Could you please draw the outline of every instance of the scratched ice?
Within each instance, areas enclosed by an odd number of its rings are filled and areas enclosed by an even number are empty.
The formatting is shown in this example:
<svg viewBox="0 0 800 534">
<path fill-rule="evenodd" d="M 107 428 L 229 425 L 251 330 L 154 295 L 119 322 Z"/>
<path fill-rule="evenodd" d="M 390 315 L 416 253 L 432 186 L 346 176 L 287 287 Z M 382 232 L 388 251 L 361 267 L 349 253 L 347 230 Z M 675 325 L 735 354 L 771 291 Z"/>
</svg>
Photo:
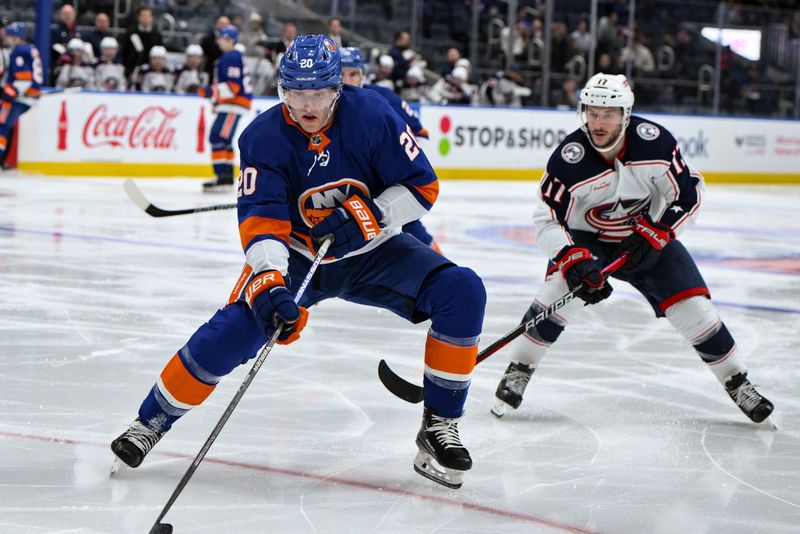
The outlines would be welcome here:
<svg viewBox="0 0 800 534">
<path fill-rule="evenodd" d="M 476 462 L 460 491 L 446 490 L 411 470 L 421 409 L 391 396 L 377 381 L 376 365 L 382 356 L 405 378 L 420 381 L 426 325 L 412 326 L 388 313 L 333 300 L 315 307 L 301 343 L 274 350 L 205 460 L 166 518 L 182 533 L 519 533 L 542 532 L 653 533 L 790 533 L 800 526 L 800 373 L 797 356 L 800 319 L 800 187 L 708 186 L 701 219 L 683 240 L 696 257 L 759 388 L 777 404 L 775 433 L 749 423 L 682 339 L 627 285 L 619 283 L 612 299 L 586 310 L 543 363 L 521 408 L 498 421 L 489 412 L 507 355 L 500 352 L 477 368 L 461 433 Z M 188 414 L 139 467 L 109 478 L 109 442 L 134 418 L 139 403 L 169 357 L 226 298 L 243 262 L 233 210 L 155 220 L 127 200 L 118 179 L 44 179 L 3 173 L 0 184 L 0 533 L 145 533 L 242 381 L 249 365 L 230 375 L 204 405 Z M 482 347 L 511 330 L 522 315 L 542 277 L 545 261 L 533 242 L 530 221 L 535 183 L 444 182 L 439 202 L 425 221 L 451 259 L 475 269 L 485 280 L 489 297 Z M 139 180 L 143 190 L 159 206 L 171 208 L 231 202 L 231 197 L 201 195 L 198 180 Z"/>
</svg>

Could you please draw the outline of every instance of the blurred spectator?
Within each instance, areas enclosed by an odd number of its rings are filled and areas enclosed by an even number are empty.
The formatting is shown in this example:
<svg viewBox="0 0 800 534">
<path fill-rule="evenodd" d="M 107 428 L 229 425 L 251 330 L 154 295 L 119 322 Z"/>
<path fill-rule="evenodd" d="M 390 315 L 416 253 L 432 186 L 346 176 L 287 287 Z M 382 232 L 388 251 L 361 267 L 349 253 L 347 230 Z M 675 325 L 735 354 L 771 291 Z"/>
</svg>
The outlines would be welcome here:
<svg viewBox="0 0 800 534">
<path fill-rule="evenodd" d="M 613 58 L 611 54 L 607 52 L 601 52 L 598 56 L 595 68 L 595 72 L 600 72 L 608 74 L 621 74 L 622 71 L 619 65 Z"/>
<path fill-rule="evenodd" d="M 551 55 L 551 64 L 550 62 L 551 71 L 557 73 L 564 73 L 567 69 L 567 65 L 573 57 L 575 53 L 572 47 L 571 41 L 567 33 L 566 25 L 562 22 L 554 22 L 552 26 L 552 40 L 550 49 Z"/>
<path fill-rule="evenodd" d="M 441 75 L 445 76 L 451 73 L 457 62 L 461 57 L 460 51 L 456 48 L 451 48 L 447 50 L 446 57 L 447 62 L 445 66 L 441 71 Z"/>
<path fill-rule="evenodd" d="M 349 46 L 347 42 L 343 40 L 341 33 L 343 24 L 341 19 L 337 17 L 333 17 L 328 20 L 327 27 L 327 35 L 333 40 L 336 45 L 338 49 Z"/>
<path fill-rule="evenodd" d="M 472 78 L 472 66 L 470 62 L 467 58 L 460 58 L 455 63 L 455 67 L 462 67 L 466 70 L 467 74 L 467 79 L 469 82 Z"/>
<path fill-rule="evenodd" d="M 123 91 L 127 89 L 127 82 L 125 76 L 124 68 L 119 59 L 119 46 L 117 40 L 113 37 L 108 37 L 104 38 L 100 43 L 100 53 L 93 65 L 95 88 L 102 90 L 116 90 Z"/>
<path fill-rule="evenodd" d="M 218 31 L 223 27 L 231 24 L 230 19 L 224 15 L 217 18 L 212 29 L 199 42 L 205 56 L 205 63 L 204 70 L 207 74 L 209 79 L 213 79 L 215 61 L 223 54 L 217 43 Z"/>
<path fill-rule="evenodd" d="M 431 86 L 427 82 L 422 68 L 416 65 L 412 65 L 407 72 L 403 88 L 400 95 L 402 99 L 408 102 L 433 103 L 434 101 L 430 94 L 431 90 Z"/>
<path fill-rule="evenodd" d="M 759 88 L 759 84 L 768 83 L 768 80 L 762 79 L 757 66 L 751 64 L 737 82 L 737 88 L 738 96 L 743 99 L 747 110 L 751 114 L 767 115 L 771 113 L 770 104 L 765 96 Z"/>
<path fill-rule="evenodd" d="M 75 87 L 86 88 L 94 88 L 94 71 L 89 62 L 89 52 L 92 46 L 88 43 L 84 43 L 80 38 L 72 38 L 67 45 L 67 51 L 69 59 L 63 63 L 59 70 L 55 86 L 59 88 Z"/>
<path fill-rule="evenodd" d="M 51 59 L 50 63 L 54 68 L 59 62 L 60 56 L 68 54 L 67 47 L 68 42 L 74 38 L 80 38 L 80 33 L 77 29 L 76 12 L 74 8 L 71 4 L 63 4 L 59 11 L 59 20 L 56 24 L 56 28 L 51 33 L 51 50 L 50 55 Z"/>
<path fill-rule="evenodd" d="M 476 98 L 476 87 L 468 83 L 468 73 L 465 68 L 460 66 L 454 68 L 451 74 L 442 78 L 435 83 L 431 89 L 430 95 L 434 102 L 442 104 L 471 104 Z"/>
<path fill-rule="evenodd" d="M 627 66 L 628 61 L 632 62 L 634 76 L 651 73 L 656 67 L 653 55 L 649 48 L 642 43 L 641 36 L 634 36 L 632 47 L 625 46 L 621 51 L 620 58 L 620 62 Z"/>
<path fill-rule="evenodd" d="M 579 88 L 574 77 L 568 77 L 562 84 L 561 89 L 555 97 L 551 99 L 551 105 L 563 109 L 577 109 L 578 102 Z M 601 70 L 600 72 L 606 72 Z"/>
<path fill-rule="evenodd" d="M 257 12 L 253 11 L 250 15 L 248 21 L 247 30 L 239 41 L 246 47 L 249 56 L 258 56 L 258 52 L 256 49 L 256 43 L 269 40 L 264 28 L 262 16 Z"/>
<path fill-rule="evenodd" d="M 522 86 L 522 75 L 519 65 L 513 64 L 505 71 L 500 71 L 481 84 L 479 91 L 480 103 L 484 105 L 518 107 L 522 107 L 522 99 L 531 96 L 531 90 Z"/>
<path fill-rule="evenodd" d="M 612 11 L 606 16 L 601 17 L 598 22 L 597 31 L 597 48 L 598 52 L 607 52 L 610 54 L 615 55 L 619 49 L 618 30 L 618 21 L 619 17 L 616 11 Z"/>
<path fill-rule="evenodd" d="M 209 86 L 209 79 L 208 74 L 201 69 L 203 58 L 203 49 L 197 44 L 190 44 L 185 51 L 185 62 L 175 68 L 175 80 L 173 92 L 181 94 L 198 93 L 198 89 Z"/>
<path fill-rule="evenodd" d="M 94 17 L 94 29 L 86 34 L 84 37 L 84 41 L 89 42 L 93 49 L 94 57 L 100 57 L 100 42 L 106 37 L 113 36 L 110 30 L 110 18 L 106 13 L 100 12 Z"/>
<path fill-rule="evenodd" d="M 174 84 L 174 74 L 169 68 L 167 64 L 167 56 L 166 49 L 162 46 L 158 45 L 152 47 L 149 54 L 150 60 L 148 64 L 140 65 L 134 72 L 132 78 L 132 83 L 136 90 L 148 93 L 163 93 L 170 92 Z"/>
<path fill-rule="evenodd" d="M 388 55 L 381 55 L 378 59 L 378 70 L 368 76 L 369 83 L 382 86 L 394 91 L 395 89 L 395 84 L 391 77 L 395 67 L 394 59 Z"/>
<path fill-rule="evenodd" d="M 137 23 L 135 27 L 129 28 L 122 40 L 122 45 L 123 63 L 125 67 L 126 73 L 130 73 L 139 66 L 146 62 L 150 55 L 151 49 L 156 46 L 163 47 L 163 42 L 161 34 L 154 26 L 153 12 L 151 8 L 144 6 L 137 9 Z"/>
<path fill-rule="evenodd" d="M 0 19 L 0 80 L 4 79 L 5 74 L 8 69 L 11 50 L 6 38 L 6 30 L 5 23 Z"/>
<path fill-rule="evenodd" d="M 290 22 L 285 24 L 282 29 L 280 38 L 280 42 L 275 50 L 276 54 L 283 54 L 291 43 L 297 36 L 297 29 L 295 24 Z"/>
<path fill-rule="evenodd" d="M 524 61 L 527 57 L 530 44 L 530 26 L 525 20 L 519 20 L 515 25 L 513 31 L 508 27 L 504 27 L 500 33 L 500 39 L 502 54 L 503 56 L 507 55 L 509 50 L 514 61 Z"/>
<path fill-rule="evenodd" d="M 586 19 L 582 17 L 578 22 L 575 30 L 570 35 L 574 49 L 585 58 L 587 58 L 591 48 L 592 40 L 591 34 L 588 30 L 588 24 Z"/>
<path fill-rule="evenodd" d="M 255 55 L 257 59 L 252 65 L 251 71 L 253 87 L 253 95 L 272 95 L 276 94 L 277 88 L 276 68 L 273 59 L 273 51 L 267 41 L 260 41 L 254 44 Z"/>
<path fill-rule="evenodd" d="M 402 30 L 395 33 L 393 40 L 393 45 L 389 48 L 388 55 L 394 60 L 394 67 L 391 74 L 391 79 L 395 84 L 399 81 L 403 80 L 415 53 L 409 48 L 410 44 L 410 32 Z"/>
</svg>

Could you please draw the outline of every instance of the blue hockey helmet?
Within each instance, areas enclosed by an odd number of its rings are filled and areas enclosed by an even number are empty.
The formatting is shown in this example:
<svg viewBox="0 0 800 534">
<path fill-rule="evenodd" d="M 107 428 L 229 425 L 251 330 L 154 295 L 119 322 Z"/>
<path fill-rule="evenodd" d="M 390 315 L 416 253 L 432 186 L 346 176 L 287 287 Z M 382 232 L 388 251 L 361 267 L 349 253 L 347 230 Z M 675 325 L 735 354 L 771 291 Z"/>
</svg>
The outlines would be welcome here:
<svg viewBox="0 0 800 534">
<path fill-rule="evenodd" d="M 361 51 L 355 47 L 345 47 L 340 50 L 342 67 L 360 68 L 363 72 L 365 69 L 365 62 Z"/>
<path fill-rule="evenodd" d="M 237 42 L 239 38 L 239 31 L 237 27 L 233 25 L 225 25 L 218 30 L 218 37 L 222 38 L 222 37 L 230 39 L 235 42 Z"/>
<path fill-rule="evenodd" d="M 9 24 L 6 28 L 6 36 L 16 37 L 24 39 L 26 36 L 26 32 L 25 23 L 18 21 L 16 21 Z"/>
<path fill-rule="evenodd" d="M 341 84 L 342 57 L 332 40 L 327 35 L 299 35 L 290 45 L 281 60 L 279 69 L 280 87 L 285 90 L 302 90 L 319 89 L 331 87 L 338 88 Z"/>
</svg>

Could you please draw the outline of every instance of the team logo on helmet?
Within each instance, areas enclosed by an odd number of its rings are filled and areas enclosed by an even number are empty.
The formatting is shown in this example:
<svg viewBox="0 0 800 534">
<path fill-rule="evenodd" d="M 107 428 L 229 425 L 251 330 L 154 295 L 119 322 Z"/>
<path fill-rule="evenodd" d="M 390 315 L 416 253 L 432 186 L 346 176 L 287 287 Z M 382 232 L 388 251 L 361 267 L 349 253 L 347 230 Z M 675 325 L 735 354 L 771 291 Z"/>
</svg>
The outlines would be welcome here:
<svg viewBox="0 0 800 534">
<path fill-rule="evenodd" d="M 328 49 L 330 52 L 334 52 L 336 50 L 335 45 L 331 40 L 325 40 L 325 44 Z"/>
<path fill-rule="evenodd" d="M 366 197 L 370 197 L 369 188 L 362 182 L 349 178 L 345 178 L 338 181 L 307 190 L 298 197 L 298 210 L 303 220 L 309 227 L 313 227 L 329 215 L 346 200 L 357 193 Z"/>
<path fill-rule="evenodd" d="M 636 130 L 638 135 L 645 140 L 651 141 L 659 137 L 660 133 L 660 129 L 656 126 L 650 123 L 642 123 L 637 126 Z"/>
<path fill-rule="evenodd" d="M 584 147 L 580 143 L 576 142 L 571 142 L 564 146 L 561 152 L 562 157 L 567 163 L 575 164 L 582 160 L 585 154 Z"/>
</svg>

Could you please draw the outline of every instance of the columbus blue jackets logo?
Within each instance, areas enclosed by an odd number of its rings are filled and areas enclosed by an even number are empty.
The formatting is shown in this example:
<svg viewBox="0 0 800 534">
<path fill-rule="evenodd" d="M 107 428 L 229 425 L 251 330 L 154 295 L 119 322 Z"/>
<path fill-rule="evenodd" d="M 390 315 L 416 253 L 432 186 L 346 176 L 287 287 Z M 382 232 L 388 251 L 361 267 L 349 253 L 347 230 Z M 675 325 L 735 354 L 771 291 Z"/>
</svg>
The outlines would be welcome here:
<svg viewBox="0 0 800 534">
<path fill-rule="evenodd" d="M 653 124 L 644 122 L 637 126 L 636 130 L 639 136 L 643 139 L 649 141 L 653 140 L 659 137 L 660 133 L 660 129 Z"/>
<path fill-rule="evenodd" d="M 564 146 L 561 152 L 562 158 L 568 163 L 575 164 L 581 161 L 585 154 L 585 149 L 580 143 L 576 142 L 571 142 Z"/>
<path fill-rule="evenodd" d="M 617 199 L 614 203 L 599 205 L 586 212 L 585 218 L 588 224 L 605 234 L 611 234 L 606 237 L 612 237 L 616 233 L 623 233 L 627 235 L 636 218 L 646 212 L 650 204 L 650 198 L 645 199 Z"/>
<path fill-rule="evenodd" d="M 306 190 L 298 198 L 298 210 L 304 222 L 310 227 L 314 226 L 330 214 L 346 200 L 355 194 L 359 194 L 366 197 L 370 197 L 369 188 L 362 182 L 348 178 Z"/>
</svg>

